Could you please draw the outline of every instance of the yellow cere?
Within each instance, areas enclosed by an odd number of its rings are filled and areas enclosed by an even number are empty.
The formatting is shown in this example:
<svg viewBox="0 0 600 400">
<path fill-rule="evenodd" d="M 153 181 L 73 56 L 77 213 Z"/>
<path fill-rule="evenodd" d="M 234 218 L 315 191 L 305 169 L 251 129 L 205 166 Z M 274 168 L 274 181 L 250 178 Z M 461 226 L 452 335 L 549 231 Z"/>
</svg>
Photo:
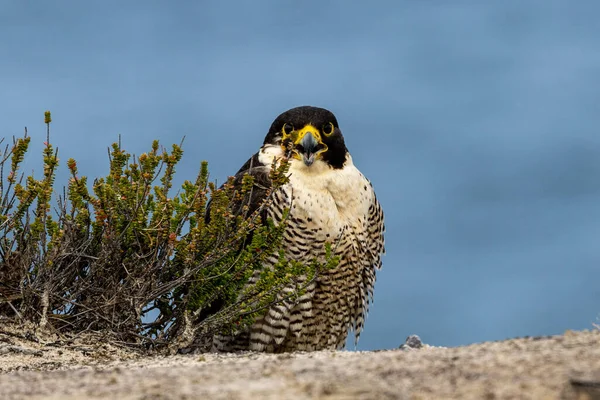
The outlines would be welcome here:
<svg viewBox="0 0 600 400">
<path fill-rule="evenodd" d="M 323 144 L 319 130 L 311 124 L 306 124 L 308 125 L 304 126 L 301 130 L 292 132 L 292 141 L 296 144 L 300 143 L 300 142 L 304 137 L 306 134 L 311 133 L 317 141 L 318 143 Z M 296 132 L 297 136 L 295 138 L 294 135 Z"/>
<path fill-rule="evenodd" d="M 327 151 L 328 147 L 323 142 L 320 131 L 316 127 L 311 124 L 306 124 L 302 129 L 298 130 L 294 129 L 288 135 L 285 131 L 285 124 L 282 130 L 283 140 L 290 138 L 293 144 L 299 144 L 304 137 L 308 134 L 312 134 L 318 143 L 324 146 L 324 148 L 317 152 L 317 156 L 326 151 Z M 294 153 L 293 157 L 297 159 L 302 159 L 298 154 Z"/>
</svg>

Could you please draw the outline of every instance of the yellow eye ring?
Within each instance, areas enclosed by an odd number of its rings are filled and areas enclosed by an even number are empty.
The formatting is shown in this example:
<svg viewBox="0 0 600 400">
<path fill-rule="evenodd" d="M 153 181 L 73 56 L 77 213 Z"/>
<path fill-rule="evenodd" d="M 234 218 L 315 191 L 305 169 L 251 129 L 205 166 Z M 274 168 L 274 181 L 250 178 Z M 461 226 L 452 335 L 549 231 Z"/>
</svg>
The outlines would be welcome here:
<svg viewBox="0 0 600 400">
<path fill-rule="evenodd" d="M 335 128 L 332 122 L 330 122 L 323 125 L 322 132 L 327 136 L 331 135 L 334 132 Z"/>
<path fill-rule="evenodd" d="M 294 129 L 293 125 L 286 123 L 285 123 L 282 128 L 282 133 L 286 135 L 290 135 L 293 131 Z"/>
</svg>

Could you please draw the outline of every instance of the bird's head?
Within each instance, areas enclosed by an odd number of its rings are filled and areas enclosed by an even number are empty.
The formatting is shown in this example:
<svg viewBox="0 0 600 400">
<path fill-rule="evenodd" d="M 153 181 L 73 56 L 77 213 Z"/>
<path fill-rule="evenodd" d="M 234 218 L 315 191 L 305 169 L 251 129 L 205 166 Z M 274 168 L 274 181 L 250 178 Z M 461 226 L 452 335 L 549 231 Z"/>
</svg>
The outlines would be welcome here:
<svg viewBox="0 0 600 400">
<path fill-rule="evenodd" d="M 277 117 L 273 123 L 265 139 L 264 144 L 279 145 L 290 158 L 302 161 L 308 168 L 316 162 L 321 161 L 336 169 L 342 168 L 346 159 L 347 151 L 342 134 L 335 117 L 331 112 L 325 109 L 309 106 L 302 106 L 288 110 Z"/>
</svg>

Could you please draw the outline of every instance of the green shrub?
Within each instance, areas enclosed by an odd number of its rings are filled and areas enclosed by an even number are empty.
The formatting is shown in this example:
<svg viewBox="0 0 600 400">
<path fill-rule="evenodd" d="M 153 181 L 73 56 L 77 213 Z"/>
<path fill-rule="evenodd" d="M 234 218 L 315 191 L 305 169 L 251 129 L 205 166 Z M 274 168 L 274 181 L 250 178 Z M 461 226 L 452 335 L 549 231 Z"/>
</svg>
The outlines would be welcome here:
<svg viewBox="0 0 600 400">
<path fill-rule="evenodd" d="M 176 166 L 183 154 L 181 145 L 173 145 L 170 151 L 161 148 L 158 141 L 153 142 L 150 151 L 134 158 L 115 142 L 109 150 L 109 175 L 94 180 L 90 188 L 87 176 L 80 176 L 75 159 L 66 161 L 71 180 L 55 199 L 55 176 L 59 165 L 58 152 L 50 142 L 51 114 L 46 112 L 47 139 L 43 153 L 43 176 L 38 179 L 21 173 L 20 168 L 31 141 L 27 133 L 6 146 L 0 156 L 0 315 L 35 322 L 41 327 L 77 333 L 89 330 L 107 331 L 120 341 L 134 345 L 185 346 L 198 337 L 208 338 L 216 331 L 227 331 L 251 323 L 259 311 L 281 298 L 276 296 L 300 274 L 314 280 L 319 269 L 335 264 L 336 260 L 330 256 L 326 266 L 317 264 L 305 265 L 287 261 L 280 251 L 280 261 L 273 269 L 261 270 L 262 262 L 266 256 L 278 252 L 285 222 L 261 221 L 260 212 L 267 202 L 250 214 L 246 203 L 254 186 L 252 176 L 245 176 L 237 186 L 232 177 L 218 189 L 209 179 L 207 163 L 203 161 L 194 181 L 185 181 L 177 194 L 172 195 L 172 184 Z M 287 163 L 272 168 L 273 191 L 287 181 Z M 260 276 L 257 285 L 247 285 L 248 278 L 260 269 Z"/>
</svg>

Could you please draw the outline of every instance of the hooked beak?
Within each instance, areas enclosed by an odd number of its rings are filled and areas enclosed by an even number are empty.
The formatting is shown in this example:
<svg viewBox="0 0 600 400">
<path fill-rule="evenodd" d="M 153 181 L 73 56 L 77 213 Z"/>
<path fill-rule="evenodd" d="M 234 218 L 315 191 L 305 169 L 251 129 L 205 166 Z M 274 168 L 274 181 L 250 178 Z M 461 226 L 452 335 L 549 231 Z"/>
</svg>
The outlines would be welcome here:
<svg viewBox="0 0 600 400">
<path fill-rule="evenodd" d="M 307 132 L 297 146 L 299 152 L 305 165 L 309 167 L 314 163 L 319 146 L 318 142 L 312 133 Z"/>
<path fill-rule="evenodd" d="M 327 146 L 322 143 L 320 136 L 317 130 L 311 126 L 308 126 L 299 131 L 299 135 L 295 142 L 295 149 L 299 159 L 300 157 L 308 168 L 316 161 L 318 155 L 327 149 Z"/>
</svg>

